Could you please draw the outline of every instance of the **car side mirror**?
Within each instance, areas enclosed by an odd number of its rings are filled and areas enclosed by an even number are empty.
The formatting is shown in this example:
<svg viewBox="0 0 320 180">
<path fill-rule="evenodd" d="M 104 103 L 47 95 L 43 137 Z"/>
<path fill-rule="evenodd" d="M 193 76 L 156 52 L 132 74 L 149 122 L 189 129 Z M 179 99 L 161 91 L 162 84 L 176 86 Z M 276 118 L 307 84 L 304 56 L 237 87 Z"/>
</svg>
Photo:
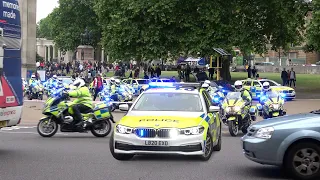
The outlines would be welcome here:
<svg viewBox="0 0 320 180">
<path fill-rule="evenodd" d="M 220 107 L 218 106 L 210 106 L 209 108 L 209 112 L 212 113 L 219 112 L 220 111 Z"/>
<path fill-rule="evenodd" d="M 121 104 L 120 106 L 119 104 L 119 109 L 122 111 L 128 111 L 129 109 L 129 105 L 127 104 Z"/>
</svg>

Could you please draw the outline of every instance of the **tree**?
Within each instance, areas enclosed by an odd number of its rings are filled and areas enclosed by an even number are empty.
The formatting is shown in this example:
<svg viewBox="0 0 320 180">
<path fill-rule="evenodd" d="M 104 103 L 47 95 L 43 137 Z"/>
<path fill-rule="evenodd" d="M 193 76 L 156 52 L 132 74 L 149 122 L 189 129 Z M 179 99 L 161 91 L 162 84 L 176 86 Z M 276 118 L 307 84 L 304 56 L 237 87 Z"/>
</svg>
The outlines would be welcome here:
<svg viewBox="0 0 320 180">
<path fill-rule="evenodd" d="M 95 7 L 103 33 L 102 41 L 108 52 L 111 56 L 119 59 L 136 58 L 144 57 L 148 59 L 163 58 L 167 56 L 169 52 L 176 55 L 183 51 L 189 54 L 195 54 L 200 52 L 203 57 L 214 53 L 212 47 L 222 47 L 230 50 L 232 47 L 232 40 L 228 38 L 231 34 L 232 30 L 229 17 L 225 18 L 223 8 L 229 5 L 223 1 L 209 1 L 201 2 L 194 0 L 179 0 L 174 1 L 170 0 L 164 0 L 160 1 L 154 0 L 143 0 L 139 1 L 131 0 L 97 0 Z"/>
<path fill-rule="evenodd" d="M 235 45 L 240 47 L 245 52 L 253 51 L 257 53 L 263 53 L 267 50 L 266 45 L 271 44 L 271 49 L 278 51 L 281 49 L 288 50 L 290 44 L 301 44 L 303 40 L 305 25 L 305 18 L 309 8 L 309 3 L 307 3 L 303 0 L 294 1 L 290 0 L 270 0 L 266 1 L 262 0 L 257 0 L 253 1 L 249 0 L 237 0 L 237 7 L 235 11 L 235 25 L 237 30 L 234 35 Z"/>
<path fill-rule="evenodd" d="M 53 13 L 52 13 L 50 14 L 46 17 L 47 18 L 42 19 L 38 22 L 36 27 L 37 29 L 36 34 L 37 38 L 44 38 L 52 40 L 53 38 L 53 28 L 54 28 L 52 23 L 52 19 Z"/>
<path fill-rule="evenodd" d="M 316 51 L 320 51 L 320 30 L 319 32 L 320 26 L 320 2 L 315 0 L 313 1 L 312 2 L 312 18 L 307 28 L 307 43 L 306 50 L 309 52 Z"/>
<path fill-rule="evenodd" d="M 82 0 L 78 1 L 72 0 L 59 0 L 60 7 L 54 9 L 52 13 L 48 16 L 51 16 L 52 34 L 54 40 L 56 44 L 60 50 L 75 50 L 81 43 L 81 35 L 87 27 L 93 34 L 90 45 L 91 45 L 96 49 L 99 45 L 101 34 L 101 30 L 98 24 L 98 20 L 96 15 L 92 8 L 93 6 L 94 0 Z"/>
</svg>

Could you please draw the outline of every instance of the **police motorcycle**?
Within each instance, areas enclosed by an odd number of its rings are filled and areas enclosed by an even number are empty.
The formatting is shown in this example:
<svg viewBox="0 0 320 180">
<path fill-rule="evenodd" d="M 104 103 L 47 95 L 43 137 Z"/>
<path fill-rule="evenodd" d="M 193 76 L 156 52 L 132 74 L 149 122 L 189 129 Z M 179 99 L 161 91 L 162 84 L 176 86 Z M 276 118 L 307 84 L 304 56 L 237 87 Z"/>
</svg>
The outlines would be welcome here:
<svg viewBox="0 0 320 180">
<path fill-rule="evenodd" d="M 108 107 L 108 105 L 103 102 L 95 105 L 94 109 L 93 109 L 82 114 L 84 121 L 83 128 L 79 128 L 74 121 L 72 106 L 75 103 L 68 101 L 69 97 L 65 88 L 61 88 L 56 90 L 56 92 L 52 93 L 45 103 L 42 112 L 45 116 L 39 122 L 37 126 L 37 130 L 39 134 L 43 137 L 51 137 L 56 134 L 60 124 L 60 132 L 86 132 L 91 131 L 92 134 L 97 137 L 104 137 L 108 135 L 111 131 L 111 122 L 114 123 L 113 117 Z"/>
<path fill-rule="evenodd" d="M 43 86 L 40 82 L 36 81 L 35 81 L 27 88 L 26 89 L 25 95 L 27 96 L 28 100 L 36 99 L 41 100 L 43 100 L 44 87 Z M 31 92 L 30 90 L 31 88 Z"/>
<path fill-rule="evenodd" d="M 106 92 L 105 92 L 107 100 L 110 100 L 110 102 L 112 105 L 110 109 L 112 110 L 110 111 L 114 111 L 115 109 L 119 109 L 120 104 L 130 104 L 130 102 L 133 98 L 133 95 L 128 93 L 127 90 L 126 88 L 125 90 L 125 86 L 121 85 L 120 84 L 120 80 L 116 79 L 111 83 L 115 83 L 119 85 L 117 88 L 115 93 L 113 94 L 111 94 L 111 89 L 107 89 L 109 90 Z M 111 88 L 112 84 L 110 87 Z"/>
<path fill-rule="evenodd" d="M 257 106 L 259 116 L 263 117 L 265 119 L 286 115 L 286 111 L 284 108 L 285 98 L 284 100 L 285 95 L 283 95 L 280 93 L 272 91 L 268 82 L 265 82 L 263 85 L 263 91 L 264 91 L 260 97 L 259 102 L 256 106 Z"/>
<path fill-rule="evenodd" d="M 112 98 L 111 100 L 109 89 L 107 88 L 103 88 L 102 91 L 101 90 L 98 94 L 99 99 L 100 97 L 100 101 L 105 102 L 109 108 L 112 113 L 116 108 L 117 107 L 113 105 L 114 100 Z"/>
<path fill-rule="evenodd" d="M 201 87 L 205 89 L 207 91 L 211 98 L 213 102 L 212 103 L 216 106 L 220 106 L 223 101 L 225 97 L 224 95 L 218 88 L 210 86 L 210 81 L 208 80 L 205 81 L 200 83 L 202 84 Z"/>
<path fill-rule="evenodd" d="M 251 124 L 251 122 L 256 120 L 256 113 L 257 111 L 254 105 L 253 107 L 250 100 L 250 102 L 242 98 L 242 92 L 229 92 L 225 98 L 222 104 L 223 114 L 223 122 L 228 126 L 229 132 L 231 136 L 236 136 L 240 133 L 239 132 L 240 129 L 243 133 L 247 133 L 247 129 Z M 234 86 L 239 86 L 237 81 Z M 242 87 L 242 82 L 241 85 Z"/>
</svg>

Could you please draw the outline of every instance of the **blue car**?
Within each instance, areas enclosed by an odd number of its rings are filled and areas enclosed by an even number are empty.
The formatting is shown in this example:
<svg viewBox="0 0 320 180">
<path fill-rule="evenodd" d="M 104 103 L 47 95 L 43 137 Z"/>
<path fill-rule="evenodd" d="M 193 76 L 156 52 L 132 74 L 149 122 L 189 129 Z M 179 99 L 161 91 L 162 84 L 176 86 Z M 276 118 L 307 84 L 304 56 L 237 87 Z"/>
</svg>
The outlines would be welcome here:
<svg viewBox="0 0 320 180">
<path fill-rule="evenodd" d="M 293 178 L 301 180 L 320 179 L 320 109 L 309 113 L 286 116 L 279 117 L 261 121 L 249 127 L 248 132 L 242 139 L 242 146 L 244 155 L 250 160 L 262 164 L 279 166 L 283 167 Z"/>
</svg>

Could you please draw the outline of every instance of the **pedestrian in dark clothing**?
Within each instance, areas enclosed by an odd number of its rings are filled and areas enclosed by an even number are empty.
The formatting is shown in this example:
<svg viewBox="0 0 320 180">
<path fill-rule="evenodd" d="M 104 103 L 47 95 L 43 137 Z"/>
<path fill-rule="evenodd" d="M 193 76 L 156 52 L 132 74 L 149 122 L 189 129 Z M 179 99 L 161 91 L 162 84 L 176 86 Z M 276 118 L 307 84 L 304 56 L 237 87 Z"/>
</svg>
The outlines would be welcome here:
<svg viewBox="0 0 320 180">
<path fill-rule="evenodd" d="M 185 74 L 186 82 L 189 82 L 190 81 L 190 77 L 191 69 L 188 63 L 185 70 Z"/>
<path fill-rule="evenodd" d="M 252 73 L 252 77 L 255 78 L 256 78 L 257 72 L 257 70 L 255 66 L 253 66 Z"/>
<path fill-rule="evenodd" d="M 292 84 L 295 88 L 296 86 L 296 82 L 295 84 L 296 80 L 296 74 L 294 70 L 293 69 L 292 67 L 289 75 L 290 79 L 289 87 L 290 86 L 291 88 Z"/>
<path fill-rule="evenodd" d="M 248 78 L 251 78 L 252 73 L 251 66 L 249 65 L 247 70 L 248 76 Z"/>
<path fill-rule="evenodd" d="M 208 72 L 209 70 L 209 77 L 212 81 L 213 80 L 214 72 L 215 69 L 213 68 L 209 68 Z"/>
<path fill-rule="evenodd" d="M 282 84 L 283 86 L 287 85 L 288 77 L 288 75 L 285 69 L 285 67 L 281 73 Z"/>
</svg>

